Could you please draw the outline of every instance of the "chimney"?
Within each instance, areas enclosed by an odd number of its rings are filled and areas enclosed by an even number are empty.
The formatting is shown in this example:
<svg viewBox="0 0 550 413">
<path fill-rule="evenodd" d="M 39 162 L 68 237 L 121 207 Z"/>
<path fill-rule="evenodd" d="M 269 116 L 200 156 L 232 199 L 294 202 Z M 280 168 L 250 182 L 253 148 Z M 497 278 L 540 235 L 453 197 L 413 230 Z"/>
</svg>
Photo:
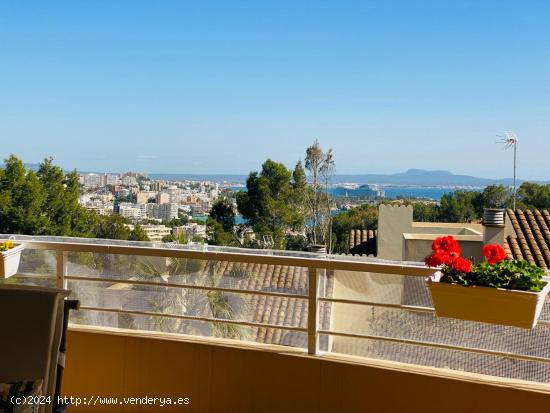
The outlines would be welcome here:
<svg viewBox="0 0 550 413">
<path fill-rule="evenodd" d="M 505 222 L 506 214 L 505 209 L 493 208 L 485 208 L 483 217 L 484 235 L 484 245 L 493 244 L 504 245 L 505 237 Z"/>
<path fill-rule="evenodd" d="M 314 253 L 320 256 L 321 257 L 325 257 L 327 252 L 326 249 L 326 245 L 322 244 L 312 244 L 309 249 L 310 249 L 310 252 Z"/>
</svg>

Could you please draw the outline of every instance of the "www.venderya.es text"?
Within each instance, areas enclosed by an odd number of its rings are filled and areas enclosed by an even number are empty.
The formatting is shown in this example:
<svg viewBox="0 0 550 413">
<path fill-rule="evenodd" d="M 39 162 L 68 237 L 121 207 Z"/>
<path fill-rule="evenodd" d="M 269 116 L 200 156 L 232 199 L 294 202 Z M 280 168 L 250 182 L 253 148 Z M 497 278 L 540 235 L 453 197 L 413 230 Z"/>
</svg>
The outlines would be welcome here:
<svg viewBox="0 0 550 413">
<path fill-rule="evenodd" d="M 57 404 L 69 404 L 75 406 L 86 405 L 91 406 L 114 405 L 153 405 L 161 407 L 179 405 L 183 406 L 188 405 L 192 402 L 189 397 L 150 397 L 146 396 L 142 397 L 104 397 L 92 395 L 88 397 L 76 397 L 72 396 L 58 397 Z M 53 398 L 45 396 L 12 396 L 10 402 L 14 405 L 43 405 L 52 404 Z"/>
</svg>

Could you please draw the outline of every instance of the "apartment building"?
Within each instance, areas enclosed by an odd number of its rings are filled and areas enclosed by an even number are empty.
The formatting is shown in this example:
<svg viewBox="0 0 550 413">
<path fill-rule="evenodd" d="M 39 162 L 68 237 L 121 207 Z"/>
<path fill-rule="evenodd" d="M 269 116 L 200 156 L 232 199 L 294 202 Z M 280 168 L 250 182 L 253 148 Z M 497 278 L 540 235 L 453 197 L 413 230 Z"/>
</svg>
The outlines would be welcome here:
<svg viewBox="0 0 550 413">
<path fill-rule="evenodd" d="M 191 241 L 196 237 L 200 237 L 205 238 L 206 236 L 206 226 L 196 223 L 190 223 L 185 225 L 179 226 L 172 228 L 172 235 L 177 238 L 181 235 L 184 235 L 186 240 Z"/>
<path fill-rule="evenodd" d="M 113 185 L 118 185 L 120 182 L 118 175 L 106 174 L 102 176 L 102 180 L 103 186 L 110 185 L 115 186 Z"/>
<path fill-rule="evenodd" d="M 170 195 L 166 192 L 160 192 L 156 194 L 156 203 L 160 205 L 161 204 L 169 203 L 170 201 Z"/>
<path fill-rule="evenodd" d="M 146 209 L 145 204 L 120 203 L 118 206 L 118 213 L 125 218 L 132 219 L 141 219 L 146 217 Z"/>
<path fill-rule="evenodd" d="M 153 217 L 168 221 L 178 217 L 179 205 L 175 203 L 165 203 L 158 205 L 153 206 Z"/>
<path fill-rule="evenodd" d="M 92 173 L 88 174 L 84 174 L 82 178 L 84 187 L 87 188 L 97 188 L 102 186 L 102 180 L 100 175 Z"/>
<path fill-rule="evenodd" d="M 147 235 L 150 240 L 154 242 L 160 242 L 165 237 L 171 234 L 171 228 L 163 225 L 148 224 L 146 225 L 142 225 L 141 227 Z"/>
<path fill-rule="evenodd" d="M 168 194 L 170 203 L 179 203 L 181 200 L 182 193 L 181 189 L 174 185 L 170 185 L 166 190 L 167 195 Z"/>
<path fill-rule="evenodd" d="M 154 191 L 141 191 L 137 193 L 136 198 L 137 203 L 142 203 L 144 204 L 148 203 L 149 199 L 157 197 L 155 196 L 158 194 Z"/>
</svg>

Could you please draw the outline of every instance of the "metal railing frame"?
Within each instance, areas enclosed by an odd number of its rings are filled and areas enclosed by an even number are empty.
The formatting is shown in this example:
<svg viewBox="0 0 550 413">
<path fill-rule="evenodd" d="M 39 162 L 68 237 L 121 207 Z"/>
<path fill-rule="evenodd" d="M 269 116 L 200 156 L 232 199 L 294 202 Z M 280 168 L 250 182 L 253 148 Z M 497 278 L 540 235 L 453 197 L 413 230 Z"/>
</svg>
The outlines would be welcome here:
<svg viewBox="0 0 550 413">
<path fill-rule="evenodd" d="M 264 255 L 233 251 L 203 251 L 132 245 L 112 245 L 78 242 L 42 241 L 34 237 L 16 237 L 16 241 L 25 243 L 26 248 L 55 251 L 57 263 L 55 276 L 57 288 L 67 288 L 68 281 L 83 282 L 114 282 L 124 284 L 154 286 L 188 289 L 194 289 L 232 293 L 303 299 L 308 301 L 308 314 L 307 327 L 251 322 L 244 320 L 238 320 L 122 309 L 81 305 L 80 310 L 152 316 L 220 323 L 307 333 L 307 350 L 310 355 L 319 355 L 319 336 L 323 335 L 375 340 L 443 349 L 503 357 L 524 361 L 550 363 L 549 358 L 432 342 L 327 330 L 319 328 L 319 303 L 324 302 L 398 309 L 413 312 L 434 313 L 434 308 L 388 303 L 323 297 L 319 297 L 320 270 L 338 270 L 420 277 L 427 277 L 433 274 L 434 270 L 420 266 L 367 261 L 347 260 L 341 256 L 306 257 L 275 255 Z M 82 252 L 193 259 L 303 267 L 308 268 L 308 295 L 294 294 L 275 291 L 244 289 L 185 284 L 159 283 L 148 281 L 77 276 L 68 273 L 68 252 Z M 44 275 L 20 273 L 16 276 L 23 278 L 43 278 Z M 550 321 L 540 320 L 539 325 L 549 327 Z"/>
</svg>

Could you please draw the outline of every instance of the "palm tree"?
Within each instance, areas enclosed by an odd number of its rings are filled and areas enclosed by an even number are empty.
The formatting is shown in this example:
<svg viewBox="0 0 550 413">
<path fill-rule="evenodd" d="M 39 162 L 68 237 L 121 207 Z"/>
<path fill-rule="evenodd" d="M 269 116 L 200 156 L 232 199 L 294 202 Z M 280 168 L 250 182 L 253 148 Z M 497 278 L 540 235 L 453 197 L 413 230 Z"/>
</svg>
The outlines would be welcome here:
<svg viewBox="0 0 550 413">
<path fill-rule="evenodd" d="M 158 267 L 149 262 L 145 261 L 140 264 L 140 278 L 158 282 L 160 287 L 154 287 L 154 295 L 162 298 L 149 299 L 149 306 L 151 310 L 160 314 L 180 314 L 197 315 L 210 314 L 213 319 L 234 320 L 238 309 L 240 313 L 246 313 L 248 302 L 243 296 L 237 298 L 222 291 L 205 290 L 192 288 L 183 288 L 179 289 L 161 286 L 164 284 L 201 285 L 208 287 L 219 287 L 224 276 L 230 277 L 230 286 L 233 283 L 231 279 L 250 277 L 252 275 L 246 269 L 237 264 L 224 274 L 220 269 L 220 262 L 195 260 L 182 258 L 170 258 L 165 270 L 161 271 Z M 196 321 L 154 316 L 151 320 L 155 330 L 178 332 L 184 334 L 199 334 L 204 333 L 204 329 L 197 328 Z M 217 322 L 212 322 L 212 336 L 236 339 L 242 339 L 246 336 L 239 325 Z"/>
</svg>

